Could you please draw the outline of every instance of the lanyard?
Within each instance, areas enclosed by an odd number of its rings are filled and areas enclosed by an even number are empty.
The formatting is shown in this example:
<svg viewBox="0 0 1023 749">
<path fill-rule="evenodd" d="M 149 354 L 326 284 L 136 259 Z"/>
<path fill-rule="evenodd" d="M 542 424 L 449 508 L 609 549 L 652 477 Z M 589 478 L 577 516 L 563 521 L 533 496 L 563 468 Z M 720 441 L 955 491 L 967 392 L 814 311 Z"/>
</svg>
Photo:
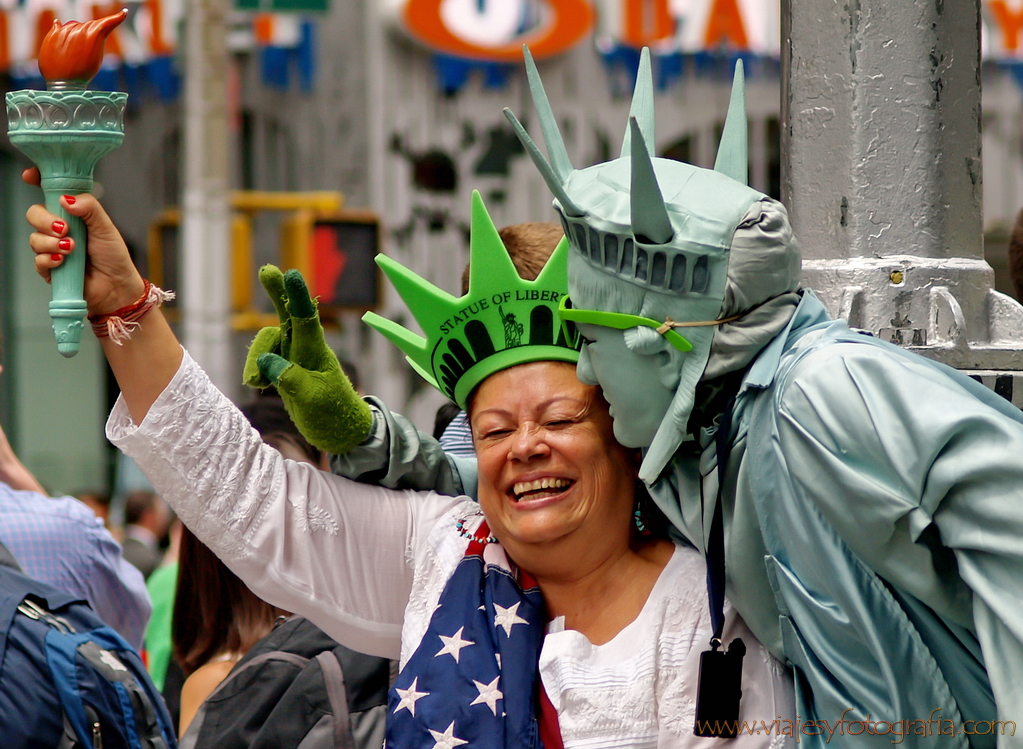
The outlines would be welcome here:
<svg viewBox="0 0 1023 749">
<path fill-rule="evenodd" d="M 717 456 L 718 491 L 705 553 L 707 572 L 708 601 L 713 632 L 710 642 L 711 649 L 701 654 L 694 729 L 695 735 L 729 739 L 737 736 L 740 710 L 742 668 L 745 646 L 740 638 L 733 639 L 726 650 L 722 649 L 722 638 L 724 623 L 725 565 L 723 529 L 723 491 L 734 401 L 734 396 L 728 402 L 719 420 L 715 441 Z"/>
<path fill-rule="evenodd" d="M 715 650 L 720 646 L 724 622 L 725 558 L 723 532 L 723 495 L 734 401 L 734 397 L 729 399 L 720 417 L 715 437 L 717 461 L 718 491 L 705 553 L 707 573 L 708 600 L 713 631 L 711 645 Z"/>
</svg>

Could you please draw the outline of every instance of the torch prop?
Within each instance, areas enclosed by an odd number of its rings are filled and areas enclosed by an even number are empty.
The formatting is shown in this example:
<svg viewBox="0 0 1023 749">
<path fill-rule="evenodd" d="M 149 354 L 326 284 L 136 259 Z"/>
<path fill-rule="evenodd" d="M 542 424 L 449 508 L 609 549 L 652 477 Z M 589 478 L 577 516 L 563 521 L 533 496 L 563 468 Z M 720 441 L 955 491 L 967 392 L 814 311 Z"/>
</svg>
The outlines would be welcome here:
<svg viewBox="0 0 1023 749">
<path fill-rule="evenodd" d="M 47 90 L 23 90 L 6 93 L 10 141 L 39 167 L 46 208 L 67 223 L 75 250 L 65 256 L 62 264 L 51 271 L 52 297 L 49 307 L 58 350 L 66 358 L 78 353 L 87 308 L 83 296 L 86 255 L 86 228 L 82 219 L 67 214 L 59 204 L 60 196 L 91 192 L 94 184 L 93 171 L 99 159 L 123 142 L 123 116 L 128 94 L 87 90 L 88 84 L 98 71 L 102 58 L 104 42 L 111 31 L 125 19 L 127 10 L 117 14 L 82 24 L 72 21 L 62 25 L 57 20 L 42 42 L 39 57 L 40 71 L 47 83 Z"/>
</svg>

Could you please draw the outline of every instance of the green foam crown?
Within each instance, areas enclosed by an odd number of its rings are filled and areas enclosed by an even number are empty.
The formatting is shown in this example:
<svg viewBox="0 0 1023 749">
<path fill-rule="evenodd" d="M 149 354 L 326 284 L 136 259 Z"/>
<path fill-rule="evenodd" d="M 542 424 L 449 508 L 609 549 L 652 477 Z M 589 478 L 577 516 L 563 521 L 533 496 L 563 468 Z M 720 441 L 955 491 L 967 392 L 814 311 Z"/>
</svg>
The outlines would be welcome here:
<svg viewBox="0 0 1023 749">
<path fill-rule="evenodd" d="M 472 195 L 470 250 L 470 277 L 468 294 L 458 298 L 442 290 L 385 255 L 375 258 L 425 333 L 425 338 L 373 312 L 365 313 L 363 320 L 398 346 L 416 371 L 463 409 L 473 389 L 489 375 L 519 364 L 546 359 L 576 363 L 580 341 L 577 335 L 567 340 L 556 314 L 560 300 L 567 292 L 568 242 L 562 240 L 534 282 L 522 279 L 519 275 L 477 191 Z"/>
</svg>

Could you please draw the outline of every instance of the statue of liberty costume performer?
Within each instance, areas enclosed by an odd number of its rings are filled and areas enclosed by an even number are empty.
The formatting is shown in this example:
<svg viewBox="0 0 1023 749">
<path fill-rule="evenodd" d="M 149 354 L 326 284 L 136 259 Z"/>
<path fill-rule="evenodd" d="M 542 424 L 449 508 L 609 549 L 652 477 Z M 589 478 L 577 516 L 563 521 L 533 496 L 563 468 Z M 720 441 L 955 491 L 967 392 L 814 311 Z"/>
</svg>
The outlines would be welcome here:
<svg viewBox="0 0 1023 749">
<path fill-rule="evenodd" d="M 802 744 L 858 747 L 877 744 L 955 747 L 1023 746 L 1014 721 L 1023 719 L 1023 528 L 1023 415 L 1007 402 L 958 372 L 854 331 L 828 315 L 811 291 L 800 289 L 799 255 L 783 205 L 746 186 L 745 108 L 740 67 L 714 171 L 653 157 L 653 97 L 648 54 L 644 52 L 621 158 L 581 170 L 573 170 L 536 70 L 527 53 L 526 64 L 548 156 L 544 156 L 512 115 L 508 115 L 552 192 L 569 241 L 569 301 L 562 303 L 561 318 L 585 339 L 578 367 L 580 378 L 603 386 L 621 443 L 646 449 L 640 475 L 676 529 L 704 553 L 722 548 L 726 594 L 759 639 L 794 670 Z M 473 490 L 472 466 L 449 459 L 378 402 L 361 445 L 333 462 L 337 471 L 386 483 Z M 310 441 L 330 447 L 323 432 Z"/>
</svg>

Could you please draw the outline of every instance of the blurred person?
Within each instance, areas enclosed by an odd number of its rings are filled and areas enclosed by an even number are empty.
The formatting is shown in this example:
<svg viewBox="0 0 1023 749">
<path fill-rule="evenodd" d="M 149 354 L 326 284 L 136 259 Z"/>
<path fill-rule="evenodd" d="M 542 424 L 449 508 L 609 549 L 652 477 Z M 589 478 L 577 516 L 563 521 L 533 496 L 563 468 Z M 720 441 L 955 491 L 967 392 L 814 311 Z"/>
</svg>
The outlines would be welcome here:
<svg viewBox="0 0 1023 749">
<path fill-rule="evenodd" d="M 168 533 L 170 543 L 161 563 L 145 582 L 153 607 L 152 614 L 145 633 L 145 647 L 147 658 L 147 667 L 155 685 L 163 693 L 169 709 L 177 725 L 178 703 L 182 678 L 171 678 L 172 684 L 169 690 L 167 684 L 169 670 L 181 671 L 172 658 L 173 646 L 171 638 L 171 625 L 178 572 L 180 547 L 183 528 L 181 521 L 175 518 Z"/>
<path fill-rule="evenodd" d="M 183 529 L 178 568 L 178 580 L 172 628 L 174 651 L 186 677 L 180 696 L 180 736 L 184 734 L 201 704 L 254 644 L 271 632 L 275 622 L 288 613 L 265 603 L 251 592 L 222 562 L 188 531 Z M 305 440 L 291 421 L 281 399 L 264 397 L 255 399 L 239 408 L 265 443 L 276 449 L 284 458 L 325 468 L 322 453 Z"/>
<path fill-rule="evenodd" d="M 172 623 L 180 571 L 182 538 L 185 534 L 179 519 L 175 519 L 170 535 L 172 540 L 163 562 L 146 581 L 153 603 L 153 616 L 146 631 L 146 647 L 150 672 L 156 685 L 163 693 L 172 716 L 179 717 L 184 677 L 181 661 L 172 657 L 174 650 Z M 279 397 L 265 394 L 241 408 L 249 421 L 261 434 L 265 442 L 279 450 L 285 457 L 315 464 L 323 468 L 322 454 L 305 441 L 292 423 Z M 193 714 L 202 699 L 195 700 L 200 693 L 198 686 L 193 685 L 191 697 Z M 217 562 L 216 578 L 220 580 L 234 577 Z M 222 676 L 217 669 L 212 669 L 202 678 L 206 681 L 215 681 L 217 676 Z M 231 587 L 236 583 L 231 579 L 221 587 Z"/>
<path fill-rule="evenodd" d="M 200 705 L 227 675 L 242 656 L 257 642 L 271 632 L 278 617 L 287 616 L 286 612 L 265 602 L 257 596 L 200 541 L 185 527 L 182 534 L 178 577 L 173 611 L 172 632 L 174 654 L 186 677 L 180 696 L 179 736 L 184 734 Z"/>
<path fill-rule="evenodd" d="M 74 493 L 74 496 L 93 511 L 97 517 L 101 519 L 105 527 L 109 528 L 109 517 L 111 497 L 108 493 L 97 490 L 81 490 Z"/>
<path fill-rule="evenodd" d="M 70 496 L 51 498 L 45 494 L 40 483 L 16 456 L 2 428 L 0 428 L 0 540 L 10 551 L 27 575 L 88 601 L 96 613 L 141 652 L 144 631 L 151 612 L 151 605 L 141 573 L 123 558 L 121 548 L 90 508 Z"/>
<path fill-rule="evenodd" d="M 148 578 L 159 565 L 163 557 L 164 551 L 161 545 L 168 530 L 172 519 L 169 508 L 162 498 L 154 492 L 137 490 L 129 493 L 125 500 L 125 521 L 123 546 L 125 558 L 142 572 L 144 578 Z"/>
<path fill-rule="evenodd" d="M 432 436 L 436 439 L 440 440 L 454 419 L 464 412 L 454 402 L 448 401 L 440 406 L 436 412 Z"/>
</svg>

